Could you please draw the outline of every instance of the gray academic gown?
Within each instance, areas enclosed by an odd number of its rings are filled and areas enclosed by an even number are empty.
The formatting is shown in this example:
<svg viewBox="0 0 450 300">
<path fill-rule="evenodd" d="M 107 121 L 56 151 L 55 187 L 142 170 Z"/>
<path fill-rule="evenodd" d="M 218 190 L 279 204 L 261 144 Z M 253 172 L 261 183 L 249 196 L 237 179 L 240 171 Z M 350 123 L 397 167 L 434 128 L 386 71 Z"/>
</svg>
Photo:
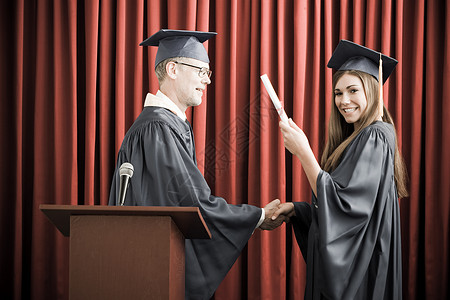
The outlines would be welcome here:
<svg viewBox="0 0 450 300">
<path fill-rule="evenodd" d="M 313 194 L 311 206 L 305 202 L 294 203 L 296 217 L 292 219 L 295 235 L 307 264 L 307 278 L 305 299 L 378 299 L 402 299 L 402 275 L 401 252 L 400 219 L 398 197 L 394 179 L 394 164 L 395 142 L 394 128 L 388 123 L 376 122 L 363 130 L 348 146 L 337 168 L 330 173 L 321 170 L 317 179 L 317 198 Z"/>
<path fill-rule="evenodd" d="M 115 205 L 118 197 L 120 182 L 118 170 L 122 163 L 129 162 L 134 166 L 134 174 L 130 181 L 125 200 L 125 205 L 132 206 L 190 206 L 199 207 L 203 217 L 212 235 L 212 240 L 186 240 L 185 245 L 186 260 L 185 299 L 209 299 L 215 291 L 240 254 L 253 232 L 261 216 L 261 209 L 251 205 L 230 205 L 222 198 L 211 195 L 210 189 L 203 176 L 197 167 L 194 142 L 191 126 L 173 113 L 165 108 L 151 106 L 144 109 L 126 134 L 118 154 L 117 164 L 112 182 L 109 205 Z"/>
</svg>

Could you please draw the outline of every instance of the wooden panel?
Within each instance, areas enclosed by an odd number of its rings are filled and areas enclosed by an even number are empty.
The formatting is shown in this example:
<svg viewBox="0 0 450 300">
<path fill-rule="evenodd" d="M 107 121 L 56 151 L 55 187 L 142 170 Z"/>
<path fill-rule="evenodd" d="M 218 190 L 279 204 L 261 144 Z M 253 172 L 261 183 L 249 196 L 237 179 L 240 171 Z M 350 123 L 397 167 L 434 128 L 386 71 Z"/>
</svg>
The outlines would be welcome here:
<svg viewBox="0 0 450 300">
<path fill-rule="evenodd" d="M 166 216 L 111 216 L 71 215 L 70 220 L 70 282 L 69 287 L 70 299 L 184 299 L 184 239 L 171 218 Z"/>
</svg>

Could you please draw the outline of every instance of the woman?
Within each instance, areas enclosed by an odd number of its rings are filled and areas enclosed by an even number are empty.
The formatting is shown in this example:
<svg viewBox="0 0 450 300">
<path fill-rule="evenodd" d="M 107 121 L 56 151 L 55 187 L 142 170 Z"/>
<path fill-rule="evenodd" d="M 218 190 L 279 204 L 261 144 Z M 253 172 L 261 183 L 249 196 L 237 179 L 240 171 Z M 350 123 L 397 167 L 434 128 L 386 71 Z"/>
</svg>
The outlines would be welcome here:
<svg viewBox="0 0 450 300">
<path fill-rule="evenodd" d="M 329 134 L 320 165 L 316 160 L 303 131 L 291 119 L 288 124 L 279 122 L 286 148 L 299 158 L 313 191 L 311 206 L 308 202 L 283 203 L 272 219 L 281 214 L 291 217 L 295 235 L 307 264 L 307 274 L 305 299 L 402 299 L 400 220 L 398 198 L 407 196 L 405 167 L 398 150 L 396 134 L 392 118 L 381 100 L 378 79 L 380 53 L 342 39 L 328 63 L 328 67 L 338 70 L 333 77 L 333 102 L 329 125 Z M 398 63 L 393 58 L 382 56 L 383 73 L 382 85 Z"/>
</svg>

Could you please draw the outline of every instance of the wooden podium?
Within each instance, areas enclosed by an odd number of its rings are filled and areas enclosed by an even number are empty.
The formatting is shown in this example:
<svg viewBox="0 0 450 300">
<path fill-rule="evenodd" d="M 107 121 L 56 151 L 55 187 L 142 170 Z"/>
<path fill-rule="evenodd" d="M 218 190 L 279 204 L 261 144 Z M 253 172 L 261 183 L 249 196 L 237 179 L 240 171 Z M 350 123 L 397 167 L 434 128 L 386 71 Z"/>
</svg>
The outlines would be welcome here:
<svg viewBox="0 0 450 300">
<path fill-rule="evenodd" d="M 71 300 L 82 299 L 184 299 L 185 283 L 185 252 L 184 239 L 209 239 L 211 235 L 197 207 L 153 207 L 117 206 L 40 205 L 40 209 L 64 236 L 70 236 L 70 252 L 69 295 Z"/>
</svg>

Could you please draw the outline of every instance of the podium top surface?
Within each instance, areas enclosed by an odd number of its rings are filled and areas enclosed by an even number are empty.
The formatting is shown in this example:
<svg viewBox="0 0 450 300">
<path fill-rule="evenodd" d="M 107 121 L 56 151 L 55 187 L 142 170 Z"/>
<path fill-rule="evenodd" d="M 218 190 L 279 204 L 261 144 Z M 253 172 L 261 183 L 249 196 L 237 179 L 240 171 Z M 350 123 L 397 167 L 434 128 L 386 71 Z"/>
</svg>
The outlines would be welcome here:
<svg viewBox="0 0 450 300">
<path fill-rule="evenodd" d="M 188 239 L 211 239 L 211 234 L 202 216 L 198 207 L 176 207 L 154 206 L 111 206 L 89 205 L 59 205 L 41 204 L 39 208 L 64 236 L 70 236 L 70 215 L 84 215 L 137 216 L 168 216 L 172 218 L 182 234 Z"/>
</svg>

